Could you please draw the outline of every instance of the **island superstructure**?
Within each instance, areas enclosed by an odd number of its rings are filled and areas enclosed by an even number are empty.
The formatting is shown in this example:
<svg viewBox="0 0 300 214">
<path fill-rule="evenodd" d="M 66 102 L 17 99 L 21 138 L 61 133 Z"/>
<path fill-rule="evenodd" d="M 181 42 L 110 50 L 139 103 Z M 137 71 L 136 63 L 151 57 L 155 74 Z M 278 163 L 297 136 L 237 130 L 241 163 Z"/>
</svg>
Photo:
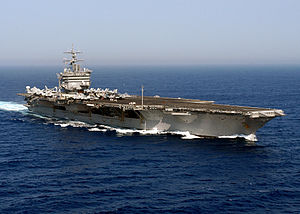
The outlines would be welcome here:
<svg viewBox="0 0 300 214">
<path fill-rule="evenodd" d="M 236 106 L 215 104 L 214 101 L 207 101 L 191 99 L 143 96 L 123 94 L 119 93 L 117 89 L 113 90 L 97 88 L 98 89 L 90 88 L 91 83 L 90 78 L 92 71 L 86 68 L 81 68 L 78 62 L 77 55 L 81 52 L 75 51 L 73 47 L 70 51 L 64 53 L 72 54 L 70 60 L 64 59 L 67 65 L 61 73 L 57 74 L 59 83 L 57 87 L 50 89 L 46 87 L 42 89 L 26 86 L 26 93 L 18 94 L 24 96 L 29 110 L 38 114 L 51 117 L 82 121 L 91 124 L 134 129 L 165 131 L 179 131 L 188 132 L 191 134 L 204 137 L 221 137 L 240 136 L 250 140 L 256 140 L 256 131 L 273 118 L 284 115 L 284 111 L 276 109 Z"/>
</svg>

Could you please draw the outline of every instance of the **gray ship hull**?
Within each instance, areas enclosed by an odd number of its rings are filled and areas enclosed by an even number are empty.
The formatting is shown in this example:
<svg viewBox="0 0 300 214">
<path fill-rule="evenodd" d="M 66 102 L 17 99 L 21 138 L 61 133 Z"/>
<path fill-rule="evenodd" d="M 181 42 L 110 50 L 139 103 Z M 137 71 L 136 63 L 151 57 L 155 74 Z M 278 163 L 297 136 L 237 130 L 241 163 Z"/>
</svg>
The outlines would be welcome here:
<svg viewBox="0 0 300 214">
<path fill-rule="evenodd" d="M 58 109 L 46 102 L 43 106 L 43 104 L 28 106 L 31 111 L 41 115 L 44 115 L 49 117 L 69 119 L 85 122 L 90 124 L 105 125 L 116 127 L 136 129 L 147 130 L 168 131 L 172 132 L 177 131 L 189 132 L 190 134 L 205 137 L 224 137 L 239 136 L 251 140 L 256 140 L 255 132 L 274 117 L 265 117 L 251 118 L 247 116 L 238 114 L 223 114 L 219 113 L 191 112 L 177 113 L 156 109 L 152 110 L 141 109 L 135 111 L 136 115 L 130 118 L 123 115 L 115 113 L 114 115 L 107 116 L 94 113 L 84 105 L 76 104 L 61 106 Z"/>
</svg>

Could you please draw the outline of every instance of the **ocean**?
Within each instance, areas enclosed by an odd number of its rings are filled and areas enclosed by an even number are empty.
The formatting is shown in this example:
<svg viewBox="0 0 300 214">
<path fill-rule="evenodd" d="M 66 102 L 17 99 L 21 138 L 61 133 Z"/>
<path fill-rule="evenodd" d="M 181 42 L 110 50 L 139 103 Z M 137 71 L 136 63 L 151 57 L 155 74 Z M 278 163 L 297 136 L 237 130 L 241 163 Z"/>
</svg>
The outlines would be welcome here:
<svg viewBox="0 0 300 214">
<path fill-rule="evenodd" d="M 300 66 L 277 65 L 261 66 L 206 66 L 101 66 L 92 68 L 92 88 L 118 88 L 121 93 L 140 94 L 142 84 L 145 89 L 144 95 L 171 97 L 193 98 L 205 100 L 213 100 L 218 103 L 283 109 L 287 116 L 273 119 L 257 132 L 258 142 L 249 142 L 242 139 L 191 139 L 171 133 L 167 134 L 139 133 L 132 130 L 101 128 L 74 121 L 67 121 L 41 117 L 29 113 L 23 105 L 24 101 L 17 93 L 24 92 L 27 85 L 43 88 L 46 84 L 49 88 L 57 85 L 56 73 L 61 72 L 62 67 L 0 67 L 0 213 L 300 213 Z"/>
</svg>

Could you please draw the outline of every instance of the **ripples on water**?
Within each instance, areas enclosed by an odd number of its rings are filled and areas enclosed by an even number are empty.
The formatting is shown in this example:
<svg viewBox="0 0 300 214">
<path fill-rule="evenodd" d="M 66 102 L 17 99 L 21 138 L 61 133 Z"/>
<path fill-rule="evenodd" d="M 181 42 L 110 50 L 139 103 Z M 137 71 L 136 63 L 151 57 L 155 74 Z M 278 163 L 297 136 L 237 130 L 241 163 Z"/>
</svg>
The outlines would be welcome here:
<svg viewBox="0 0 300 214">
<path fill-rule="evenodd" d="M 94 127 L 79 123 L 51 120 L 30 115 L 18 103 L 22 103 L 22 99 L 14 94 L 23 91 L 26 85 L 42 87 L 46 84 L 50 87 L 56 83 L 55 74 L 60 70 L 41 68 L 37 70 L 32 69 L 22 73 L 20 68 L 0 70 L 3 82 L 0 89 L 7 92 L 0 95 L 0 205 L 1 213 L 35 213 L 50 212 L 73 213 L 118 212 L 122 213 L 143 212 L 207 212 L 211 213 L 260 212 L 298 212 L 300 207 L 300 186 L 299 107 L 300 73 L 294 68 L 255 67 L 215 68 L 154 68 L 97 68 L 93 74 L 93 86 L 120 88 L 123 92 L 138 93 L 141 84 L 145 85 L 147 95 L 156 95 L 176 97 L 198 98 L 208 100 L 215 100 L 220 103 L 282 108 L 287 113 L 286 117 L 274 119 L 258 132 L 258 142 L 250 143 L 240 139 L 198 139 L 182 140 L 180 136 L 168 134 L 160 135 L 142 135 L 134 132 L 125 134 L 105 127 Z M 119 79 L 121 73 L 125 78 Z"/>
</svg>

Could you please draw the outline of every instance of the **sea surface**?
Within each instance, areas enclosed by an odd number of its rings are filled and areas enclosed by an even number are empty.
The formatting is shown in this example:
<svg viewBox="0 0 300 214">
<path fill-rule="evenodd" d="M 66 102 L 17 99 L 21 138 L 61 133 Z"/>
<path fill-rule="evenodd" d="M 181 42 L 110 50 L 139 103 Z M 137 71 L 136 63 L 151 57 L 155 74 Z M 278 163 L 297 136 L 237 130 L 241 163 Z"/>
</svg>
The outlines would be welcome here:
<svg viewBox="0 0 300 214">
<path fill-rule="evenodd" d="M 242 139 L 184 139 L 182 135 L 166 134 L 137 133 L 133 130 L 111 129 L 107 127 L 95 127 L 75 121 L 64 121 L 41 117 L 29 113 L 23 105 L 23 97 L 17 96 L 18 92 L 24 92 L 27 85 L 43 88 L 46 84 L 49 88 L 57 85 L 56 73 L 61 72 L 62 67 L 0 67 L 0 213 L 300 213 L 300 66 L 243 66 L 104 66 L 92 68 L 92 88 L 118 88 L 121 93 L 141 94 L 141 85 L 145 86 L 145 95 L 157 95 L 169 97 L 195 98 L 205 100 L 213 100 L 217 103 L 275 108 L 284 109 L 286 117 L 275 118 L 257 132 L 258 142 L 249 142 Z"/>
</svg>

